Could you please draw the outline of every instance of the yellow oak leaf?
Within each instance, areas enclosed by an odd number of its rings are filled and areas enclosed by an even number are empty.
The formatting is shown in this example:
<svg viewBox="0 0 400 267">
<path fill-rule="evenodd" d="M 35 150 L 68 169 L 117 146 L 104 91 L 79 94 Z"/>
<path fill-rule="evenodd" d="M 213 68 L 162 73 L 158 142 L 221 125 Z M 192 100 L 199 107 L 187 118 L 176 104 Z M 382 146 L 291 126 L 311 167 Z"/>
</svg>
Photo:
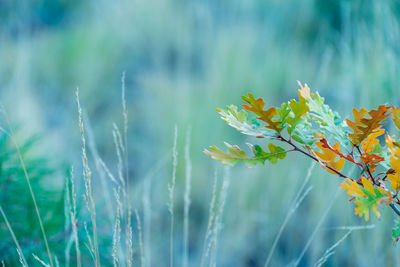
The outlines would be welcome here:
<svg viewBox="0 0 400 267">
<path fill-rule="evenodd" d="M 374 148 L 378 143 L 379 145 L 379 139 L 377 138 L 385 133 L 385 129 L 379 128 L 375 131 L 376 132 L 371 133 L 366 139 L 362 141 L 361 146 L 362 150 L 366 153 L 369 153 L 374 150 Z"/>
<path fill-rule="evenodd" d="M 354 210 L 355 215 L 359 215 L 360 217 L 364 217 L 367 222 L 369 219 L 369 214 L 370 208 L 379 219 L 380 215 L 377 206 L 383 202 L 388 206 L 392 201 L 392 196 L 390 191 L 386 191 L 382 188 L 378 187 L 374 187 L 371 181 L 364 177 L 361 177 L 361 185 L 355 181 L 348 178 L 346 178 L 346 181 L 341 184 L 342 189 L 347 191 L 347 194 L 356 198 L 356 201 L 353 203 L 357 206 Z"/>
<path fill-rule="evenodd" d="M 329 172 L 333 174 L 335 174 L 335 172 L 326 167 L 330 167 L 338 171 L 341 171 L 345 163 L 345 159 L 341 158 L 336 161 L 337 156 L 339 155 L 333 151 L 335 150 L 340 152 L 339 145 L 339 143 L 336 143 L 336 144 L 332 146 L 333 150 L 330 149 L 325 146 L 323 142 L 320 141 L 315 144 L 319 147 L 322 152 L 315 151 L 315 153 L 318 157 L 318 158 L 326 165 L 321 167 L 324 167 Z"/>
<path fill-rule="evenodd" d="M 346 178 L 346 181 L 344 182 L 340 185 L 343 190 L 347 191 L 347 194 L 350 196 L 361 196 L 365 197 L 365 195 L 360 186 L 357 182 L 349 178 Z"/>
<path fill-rule="evenodd" d="M 391 154 L 389 163 L 392 168 L 394 172 L 388 174 L 387 177 L 391 182 L 391 186 L 394 190 L 398 191 L 400 188 L 400 148 L 394 145 L 394 140 L 388 135 L 386 135 L 386 143 L 388 147 Z"/>
<path fill-rule="evenodd" d="M 393 122 L 398 130 L 400 130 L 400 115 L 399 117 L 400 110 L 397 106 L 397 108 L 394 108 L 392 105 L 390 108 L 392 116 L 393 116 L 392 121 L 393 119 Z"/>
</svg>

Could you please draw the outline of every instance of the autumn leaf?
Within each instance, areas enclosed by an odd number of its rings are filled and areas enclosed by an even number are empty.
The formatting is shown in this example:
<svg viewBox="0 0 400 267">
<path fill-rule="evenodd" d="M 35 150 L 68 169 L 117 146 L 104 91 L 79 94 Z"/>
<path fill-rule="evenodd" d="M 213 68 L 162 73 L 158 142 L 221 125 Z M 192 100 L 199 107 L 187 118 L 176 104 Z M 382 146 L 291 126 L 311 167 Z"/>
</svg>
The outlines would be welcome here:
<svg viewBox="0 0 400 267">
<path fill-rule="evenodd" d="M 291 111 L 292 111 L 293 116 L 287 119 L 287 121 L 289 125 L 288 129 L 288 133 L 291 135 L 298 123 L 302 121 L 302 118 L 309 110 L 308 106 L 307 106 L 305 98 L 302 96 L 300 92 L 299 93 L 299 101 L 297 102 L 293 99 L 289 102 L 289 106 Z"/>
<path fill-rule="evenodd" d="M 364 177 L 361 177 L 362 186 L 356 182 L 346 177 L 346 182 L 342 182 L 341 186 L 343 190 L 347 190 L 347 194 L 356 198 L 354 204 L 357 206 L 354 210 L 355 215 L 358 215 L 365 218 L 365 222 L 369 220 L 369 214 L 370 208 L 378 218 L 380 218 L 380 214 L 377 208 L 377 206 L 383 202 L 387 205 L 391 204 L 392 198 L 390 191 L 386 192 L 383 188 L 374 188 L 370 180 L 369 180 Z"/>
<path fill-rule="evenodd" d="M 353 111 L 354 121 L 347 119 L 346 121 L 348 125 L 353 131 L 353 133 L 350 133 L 349 136 L 353 144 L 357 146 L 372 133 L 382 126 L 387 123 L 382 121 L 390 116 L 390 112 L 388 112 L 390 108 L 384 105 L 380 105 L 377 109 L 372 110 L 368 112 L 369 117 L 366 117 L 367 113 L 366 109 L 362 108 L 358 110 L 354 108 Z"/>
<path fill-rule="evenodd" d="M 359 133 L 360 129 L 359 131 L 358 127 L 361 123 L 361 121 L 368 112 L 368 110 L 362 107 L 359 111 L 355 108 L 353 108 L 352 113 L 353 113 L 354 121 L 352 121 L 348 119 L 346 119 L 347 125 L 353 130 L 353 134 L 349 134 L 349 136 L 353 141 L 356 137 L 356 134 Z M 353 143 L 356 143 L 354 140 Z"/>
<path fill-rule="evenodd" d="M 282 148 L 273 144 L 272 143 L 268 144 L 269 152 L 264 151 L 259 145 L 254 145 L 248 144 L 252 151 L 255 156 L 248 156 L 245 151 L 244 151 L 235 145 L 231 145 L 225 142 L 225 146 L 227 147 L 228 153 L 223 152 L 222 150 L 215 146 L 210 146 L 208 150 L 204 150 L 205 154 L 210 156 L 214 159 L 222 162 L 223 164 L 232 166 L 242 161 L 248 167 L 254 166 L 258 164 L 262 165 L 268 160 L 273 164 L 277 163 L 278 159 L 284 159 L 287 152 Z"/>
<path fill-rule="evenodd" d="M 362 149 L 364 153 L 368 153 L 372 152 L 375 148 L 376 145 L 379 144 L 379 139 L 377 138 L 385 133 L 385 129 L 379 128 L 376 131 L 371 133 L 366 139 L 362 141 L 361 145 L 361 149 Z"/>
<path fill-rule="evenodd" d="M 400 115 L 400 110 L 397 106 L 397 108 L 394 108 L 392 105 L 390 108 L 392 116 L 392 120 L 398 130 L 400 130 L 400 118 L 399 113 Z"/>
<path fill-rule="evenodd" d="M 233 105 L 229 105 L 231 106 L 227 106 L 225 110 L 221 109 L 217 109 L 217 110 L 221 116 L 221 119 L 227 123 L 232 127 L 244 134 L 257 137 L 271 138 L 276 135 L 276 132 L 270 129 L 265 129 L 267 128 L 261 126 L 256 120 L 250 121 L 247 120 L 248 115 L 246 111 L 242 109 L 239 112 L 237 107 Z"/>
<path fill-rule="evenodd" d="M 318 157 L 318 158 L 326 165 L 321 167 L 324 167 L 329 172 L 333 174 L 337 174 L 335 172 L 328 168 L 326 167 L 329 167 L 334 169 L 338 171 L 341 171 L 344 165 L 345 161 L 345 159 L 341 158 L 336 161 L 337 156 L 339 155 L 332 150 L 336 150 L 340 152 L 339 147 L 340 143 L 336 143 L 332 148 L 334 149 L 330 149 L 325 147 L 323 142 L 320 141 L 316 143 L 316 144 L 322 152 L 315 151 L 315 153 Z"/>
<path fill-rule="evenodd" d="M 338 156 L 342 158 L 358 165 L 361 167 L 363 167 L 362 163 L 358 162 L 350 155 L 344 155 L 340 150 L 329 145 L 329 144 L 325 138 L 324 136 L 319 136 L 321 135 L 316 134 L 316 137 L 320 139 L 320 141 L 319 141 L 322 145 L 322 147 L 327 149 L 333 152 L 338 155 Z"/>
<path fill-rule="evenodd" d="M 383 202 L 388 206 L 392 201 L 390 191 L 386 192 L 381 188 L 374 188 L 369 180 L 363 178 L 363 184 L 364 188 L 362 188 L 363 192 L 365 193 L 366 197 L 356 197 L 356 201 L 354 203 L 357 207 L 354 209 L 355 215 L 359 215 L 360 217 L 364 217 L 365 221 L 369 221 L 369 210 L 371 209 L 378 218 L 380 218 L 380 214 L 377 208 L 377 206 Z"/>
<path fill-rule="evenodd" d="M 258 119 L 265 122 L 267 124 L 266 128 L 276 130 L 274 131 L 281 132 L 283 129 L 282 124 L 283 122 L 276 119 L 274 119 L 278 114 L 276 107 L 271 107 L 266 110 L 264 110 L 265 104 L 264 100 L 261 98 L 255 99 L 253 95 L 249 93 L 248 96 L 243 96 L 242 99 L 246 101 L 248 104 L 244 104 L 242 105 L 245 109 L 254 113 L 259 116 Z"/>
<path fill-rule="evenodd" d="M 349 178 L 346 178 L 346 181 L 344 182 L 340 185 L 343 190 L 347 191 L 347 194 L 354 197 L 359 196 L 365 197 L 365 195 L 360 186 L 357 182 Z"/>
<path fill-rule="evenodd" d="M 391 205 L 394 211 L 398 214 L 395 204 L 399 205 L 397 197 L 400 190 L 400 144 L 386 134 L 386 144 L 381 144 L 382 137 L 388 130 L 383 128 L 390 115 L 395 125 L 400 132 L 400 109 L 392 106 L 381 105 L 369 111 L 365 108 L 353 109 L 353 119 L 342 120 L 339 115 L 328 106 L 318 92 L 312 93 L 309 87 L 299 83 L 298 98 L 285 102 L 279 107 L 268 107 L 262 98 L 256 98 L 251 94 L 242 97 L 245 102 L 242 110 L 232 105 L 222 109 L 217 109 L 223 120 L 231 126 L 244 134 L 259 138 L 268 139 L 283 143 L 292 148 L 287 151 L 269 142 L 268 148 L 264 149 L 258 145 L 249 145 L 251 151 L 246 152 L 237 146 L 225 143 L 227 151 L 222 150 L 215 146 L 211 146 L 205 153 L 224 164 L 233 165 L 242 162 L 248 167 L 269 162 L 273 164 L 284 158 L 289 151 L 298 151 L 312 159 L 317 161 L 331 173 L 346 177 L 342 171 L 346 160 L 359 166 L 361 179 L 347 179 L 340 185 L 354 201 L 355 207 L 353 212 L 368 221 L 371 211 L 379 218 L 380 216 L 378 205 L 384 203 L 388 205 L 394 201 L 392 194 L 396 195 L 396 202 Z M 392 233 L 395 240 L 400 239 L 400 227 Z M 255 119 L 249 119 L 247 111 L 256 114 Z M 374 172 L 379 168 L 379 173 Z"/>
<path fill-rule="evenodd" d="M 386 143 L 388 147 L 391 154 L 389 163 L 391 167 L 394 171 L 388 174 L 387 173 L 387 177 L 391 182 L 391 186 L 394 190 L 398 191 L 400 188 L 400 148 L 396 146 L 394 140 L 388 135 L 386 135 Z"/>
<path fill-rule="evenodd" d="M 371 173 L 373 173 L 378 165 L 378 163 L 383 161 L 386 159 L 385 158 L 373 152 L 379 144 L 379 139 L 377 138 L 385 133 L 385 129 L 378 128 L 377 130 L 373 132 L 365 139 L 361 142 L 361 152 L 362 152 L 360 156 L 362 162 L 367 165 Z"/>
</svg>

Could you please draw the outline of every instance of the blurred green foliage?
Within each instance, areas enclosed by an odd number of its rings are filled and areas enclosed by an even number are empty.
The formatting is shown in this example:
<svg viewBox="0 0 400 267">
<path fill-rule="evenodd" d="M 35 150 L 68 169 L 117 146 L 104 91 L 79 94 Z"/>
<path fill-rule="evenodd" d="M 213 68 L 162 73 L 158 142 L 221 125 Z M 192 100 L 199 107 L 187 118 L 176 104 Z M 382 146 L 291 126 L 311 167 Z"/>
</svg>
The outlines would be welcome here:
<svg viewBox="0 0 400 267">
<path fill-rule="evenodd" d="M 40 257 L 46 255 L 39 224 L 32 199 L 29 192 L 25 175 L 17 150 L 7 132 L 1 132 L 0 141 L 0 203 L 8 220 L 12 224 L 12 228 L 24 254 L 29 256 L 33 253 Z M 50 159 L 45 156 L 39 156 L 37 152 L 34 152 L 38 142 L 38 137 L 31 137 L 19 144 L 21 153 L 34 192 L 36 192 L 36 198 L 42 218 L 45 218 L 45 227 L 47 235 L 51 236 L 50 243 L 56 253 L 61 255 L 64 250 L 64 226 L 65 222 L 64 211 L 64 201 L 62 191 L 51 179 L 56 177 L 57 174 L 51 166 Z M 18 255 L 15 244 L 2 216 L 0 227 L 0 261 L 4 261 L 7 266 L 14 266 L 19 265 Z M 33 260 L 28 260 L 28 264 L 34 264 Z"/>
</svg>

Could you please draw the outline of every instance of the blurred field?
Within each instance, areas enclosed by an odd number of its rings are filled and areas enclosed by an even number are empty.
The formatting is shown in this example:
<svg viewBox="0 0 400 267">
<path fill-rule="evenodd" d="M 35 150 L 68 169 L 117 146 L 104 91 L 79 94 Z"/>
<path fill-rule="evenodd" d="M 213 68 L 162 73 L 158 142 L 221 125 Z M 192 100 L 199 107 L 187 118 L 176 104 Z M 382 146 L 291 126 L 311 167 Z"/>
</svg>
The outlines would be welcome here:
<svg viewBox="0 0 400 267">
<path fill-rule="evenodd" d="M 132 213 L 133 245 L 133 265 L 168 266 L 170 258 L 170 214 L 167 206 L 173 166 L 174 127 L 177 127 L 177 168 L 174 198 L 174 266 L 183 266 L 185 247 L 183 242 L 185 177 L 191 165 L 191 202 L 189 214 L 188 266 L 200 266 L 213 192 L 214 177 L 217 177 L 216 209 L 224 205 L 217 226 L 217 242 L 204 266 L 264 266 L 274 240 L 311 165 L 309 161 L 294 154 L 277 164 L 250 169 L 240 166 L 227 169 L 202 153 L 203 149 L 214 144 L 221 146 L 223 141 L 241 145 L 249 140 L 221 121 L 215 109 L 230 104 L 240 105 L 242 95 L 250 92 L 265 99 L 268 105 L 277 105 L 296 96 L 298 79 L 325 97 L 327 103 L 344 117 L 349 116 L 353 107 L 371 108 L 384 103 L 399 105 L 400 97 L 400 4 L 396 1 L 288 1 L 236 0 L 204 1 L 158 0 L 75 1 L 49 0 L 25 1 L 2 0 L 0 4 L 0 99 L 22 147 L 33 134 L 40 134 L 36 145 L 27 143 L 27 152 L 22 153 L 33 176 L 32 180 L 51 248 L 61 266 L 77 266 L 68 212 L 63 212 L 66 205 L 65 192 L 70 166 L 74 165 L 78 212 L 78 229 L 83 266 L 93 266 L 83 222 L 92 225 L 82 195 L 85 191 L 82 175 L 81 143 L 75 92 L 78 86 L 85 123 L 96 210 L 101 266 L 112 266 L 113 233 L 116 208 L 112 182 L 106 177 L 105 193 L 100 177 L 96 167 L 97 157 L 90 142 L 95 142 L 98 154 L 116 178 L 119 169 L 113 134 L 114 122 L 122 132 L 124 123 L 121 101 L 121 75 L 125 72 L 126 98 L 129 118 L 128 133 L 130 197 L 132 208 L 137 210 L 141 221 L 143 245 L 141 251 L 136 216 Z M 380 220 L 373 218 L 367 223 L 353 215 L 353 206 L 343 192 L 337 190 L 340 179 L 315 166 L 304 189 L 312 187 L 289 221 L 272 255 L 270 266 L 293 266 L 299 258 L 298 266 L 313 266 L 326 250 L 347 233 L 342 227 L 362 225 L 369 229 L 353 230 L 326 262 L 326 266 L 400 266 L 399 248 L 392 246 L 391 229 L 396 219 L 390 209 L 385 209 Z M 0 201 L 30 266 L 39 266 L 32 253 L 47 262 L 46 252 L 19 160 L 10 141 L 5 136 L 1 141 Z M 8 266 L 19 266 L 18 253 L 2 216 L 0 222 L 0 259 Z M 125 229 L 121 229 L 121 250 L 125 251 Z M 0 126 L 7 132 L 9 127 L 3 115 Z M 124 267 L 127 254 L 122 251 L 118 256 Z M 122 228 L 127 223 L 127 211 L 123 209 Z"/>
</svg>

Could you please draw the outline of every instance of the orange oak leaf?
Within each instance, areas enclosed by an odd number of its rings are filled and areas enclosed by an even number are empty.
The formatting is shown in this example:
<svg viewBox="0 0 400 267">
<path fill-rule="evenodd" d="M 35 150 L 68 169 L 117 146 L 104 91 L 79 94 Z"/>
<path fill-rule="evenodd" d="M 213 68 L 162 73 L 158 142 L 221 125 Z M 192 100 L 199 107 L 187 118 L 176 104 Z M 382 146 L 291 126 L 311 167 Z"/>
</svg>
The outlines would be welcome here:
<svg viewBox="0 0 400 267">
<path fill-rule="evenodd" d="M 370 134 L 366 139 L 362 141 L 361 145 L 361 149 L 366 153 L 370 153 L 374 149 L 377 144 L 379 144 L 379 139 L 377 138 L 385 133 L 385 129 L 379 128 L 378 129 Z"/>
<path fill-rule="evenodd" d="M 261 98 L 255 99 L 253 95 L 249 93 L 248 96 L 243 96 L 242 99 L 246 101 L 248 104 L 242 104 L 243 108 L 254 113 L 259 116 L 258 119 L 263 121 L 267 123 L 267 126 L 264 127 L 275 130 L 278 132 L 282 131 L 283 127 L 281 127 L 282 122 L 273 118 L 278 115 L 277 108 L 273 107 L 268 108 L 270 109 L 264 110 L 265 104 L 264 100 Z"/>
<path fill-rule="evenodd" d="M 393 171 L 387 174 L 387 178 L 391 181 L 391 186 L 394 190 L 398 191 L 400 188 L 400 148 L 396 146 L 395 147 L 394 140 L 388 135 L 386 135 L 386 143 L 388 147 L 390 152 L 391 152 L 390 161 L 389 163 L 393 170 Z"/>
<path fill-rule="evenodd" d="M 366 139 L 362 141 L 361 146 L 362 152 L 360 156 L 361 159 L 363 163 L 368 165 L 371 172 L 372 174 L 375 170 L 377 166 L 378 168 L 378 163 L 384 161 L 384 157 L 377 155 L 379 154 L 371 153 L 375 148 L 375 146 L 379 144 L 379 139 L 377 138 L 385 133 L 385 129 L 379 128 L 374 132 L 372 132 Z"/>
<path fill-rule="evenodd" d="M 341 171 L 343 167 L 345 162 L 345 158 L 341 158 L 336 161 L 337 156 L 339 155 L 335 152 L 333 150 L 336 150 L 340 152 L 339 147 L 339 143 L 337 143 L 332 147 L 332 151 L 331 149 L 324 147 L 324 143 L 320 141 L 316 143 L 316 144 L 322 152 L 315 151 L 315 153 L 318 157 L 318 158 L 326 165 L 321 167 L 324 167 L 329 172 L 333 174 L 335 174 L 335 172 L 326 167 L 328 167 L 332 168 L 338 171 Z"/>
<path fill-rule="evenodd" d="M 347 124 L 353 131 L 353 133 L 350 133 L 349 136 L 352 141 L 354 145 L 358 146 L 362 141 L 379 128 L 387 122 L 383 122 L 390 114 L 390 108 L 384 105 L 380 105 L 378 108 L 370 111 L 369 112 L 366 109 L 362 108 L 358 110 L 354 108 L 353 111 L 354 121 L 346 119 Z M 366 116 L 368 112 L 369 116 Z"/>
<path fill-rule="evenodd" d="M 316 137 L 321 139 L 320 140 L 319 142 L 322 144 L 322 148 L 323 147 L 330 150 L 338 155 L 339 157 L 349 161 L 358 165 L 361 167 L 363 167 L 362 163 L 358 162 L 350 155 L 344 155 L 340 150 L 333 147 L 329 145 L 328 141 L 323 136 L 316 134 Z"/>
</svg>

